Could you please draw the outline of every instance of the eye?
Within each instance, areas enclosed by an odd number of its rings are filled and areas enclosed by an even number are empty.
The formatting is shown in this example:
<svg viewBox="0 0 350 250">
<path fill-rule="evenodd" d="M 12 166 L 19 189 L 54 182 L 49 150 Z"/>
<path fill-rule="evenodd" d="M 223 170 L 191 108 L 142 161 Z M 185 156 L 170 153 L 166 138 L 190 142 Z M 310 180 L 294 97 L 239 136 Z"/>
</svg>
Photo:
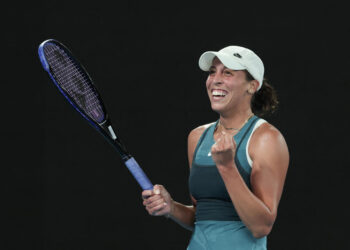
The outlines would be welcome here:
<svg viewBox="0 0 350 250">
<path fill-rule="evenodd" d="M 232 76 L 233 74 L 233 72 L 227 69 L 225 71 L 224 69 L 224 73 L 223 71 L 224 75 L 228 76 Z"/>
<path fill-rule="evenodd" d="M 209 75 L 211 75 L 215 74 L 216 71 L 214 69 L 210 69 L 209 71 Z"/>
</svg>

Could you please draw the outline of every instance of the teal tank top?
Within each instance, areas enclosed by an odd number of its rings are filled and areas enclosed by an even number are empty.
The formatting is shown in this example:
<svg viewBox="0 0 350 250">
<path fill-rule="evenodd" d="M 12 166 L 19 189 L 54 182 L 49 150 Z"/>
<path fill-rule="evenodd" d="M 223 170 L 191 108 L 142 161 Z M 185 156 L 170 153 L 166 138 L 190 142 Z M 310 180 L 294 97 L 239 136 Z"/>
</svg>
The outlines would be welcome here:
<svg viewBox="0 0 350 250">
<path fill-rule="evenodd" d="M 196 221 L 210 220 L 227 221 L 239 221 L 240 219 L 234 207 L 231 199 L 227 191 L 224 183 L 211 156 L 211 148 L 214 143 L 214 132 L 218 122 L 218 120 L 204 131 L 199 140 L 194 153 L 189 179 L 189 188 L 191 195 L 197 200 L 196 213 Z M 246 148 L 248 140 L 253 130 L 255 123 L 260 119 L 254 115 L 234 137 L 236 144 L 236 151 L 235 162 L 240 174 L 247 185 L 250 189 L 250 181 L 251 167 L 248 162 Z"/>
</svg>

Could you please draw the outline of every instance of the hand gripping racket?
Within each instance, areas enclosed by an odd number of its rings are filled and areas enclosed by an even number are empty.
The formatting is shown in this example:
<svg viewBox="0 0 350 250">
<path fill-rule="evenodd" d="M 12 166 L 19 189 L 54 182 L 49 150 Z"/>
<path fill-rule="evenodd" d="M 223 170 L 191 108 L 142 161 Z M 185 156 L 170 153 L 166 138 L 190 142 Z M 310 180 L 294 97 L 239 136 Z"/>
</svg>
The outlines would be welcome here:
<svg viewBox="0 0 350 250">
<path fill-rule="evenodd" d="M 68 101 L 88 122 L 88 123 L 104 136 L 119 153 L 125 164 L 143 190 L 149 190 L 153 189 L 153 185 L 135 160 L 127 150 L 121 140 L 115 133 L 113 129 L 106 110 L 101 98 L 90 76 L 81 64 L 63 44 L 53 39 L 49 39 L 41 43 L 38 49 L 39 57 L 42 65 L 49 75 L 54 84 Z"/>
</svg>

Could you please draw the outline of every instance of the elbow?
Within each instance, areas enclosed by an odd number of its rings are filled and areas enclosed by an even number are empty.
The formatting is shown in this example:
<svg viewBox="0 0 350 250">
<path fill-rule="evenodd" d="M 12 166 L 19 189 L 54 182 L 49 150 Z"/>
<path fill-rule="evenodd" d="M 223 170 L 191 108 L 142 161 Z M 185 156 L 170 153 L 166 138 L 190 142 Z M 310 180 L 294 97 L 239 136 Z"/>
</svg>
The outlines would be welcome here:
<svg viewBox="0 0 350 250">
<path fill-rule="evenodd" d="M 259 238 L 265 237 L 265 236 L 269 235 L 271 231 L 275 220 L 274 221 L 274 218 L 269 221 L 266 221 L 266 222 L 259 225 L 255 225 L 255 226 L 251 228 L 251 230 L 253 237 L 258 239 Z"/>
<path fill-rule="evenodd" d="M 260 223 L 256 224 L 255 225 L 251 227 L 251 232 L 253 236 L 253 237 L 258 239 L 266 236 L 270 234 L 271 231 L 275 221 L 277 215 L 275 214 L 271 214 L 271 215 L 260 221 Z"/>
<path fill-rule="evenodd" d="M 267 226 L 260 226 L 259 228 L 255 228 L 255 229 L 251 231 L 253 236 L 253 237 L 258 239 L 266 236 L 270 233 L 272 229 L 272 224 L 271 226 L 265 225 Z"/>
</svg>

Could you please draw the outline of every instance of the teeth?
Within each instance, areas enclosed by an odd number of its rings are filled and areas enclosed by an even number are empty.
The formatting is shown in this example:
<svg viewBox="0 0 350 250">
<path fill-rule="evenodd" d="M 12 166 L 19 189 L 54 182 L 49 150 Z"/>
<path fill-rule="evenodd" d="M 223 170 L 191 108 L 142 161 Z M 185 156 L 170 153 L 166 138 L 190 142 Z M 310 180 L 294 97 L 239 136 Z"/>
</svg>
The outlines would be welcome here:
<svg viewBox="0 0 350 250">
<path fill-rule="evenodd" d="M 212 93 L 213 95 L 218 96 L 225 96 L 226 94 L 224 91 L 220 90 L 213 90 Z"/>
</svg>

